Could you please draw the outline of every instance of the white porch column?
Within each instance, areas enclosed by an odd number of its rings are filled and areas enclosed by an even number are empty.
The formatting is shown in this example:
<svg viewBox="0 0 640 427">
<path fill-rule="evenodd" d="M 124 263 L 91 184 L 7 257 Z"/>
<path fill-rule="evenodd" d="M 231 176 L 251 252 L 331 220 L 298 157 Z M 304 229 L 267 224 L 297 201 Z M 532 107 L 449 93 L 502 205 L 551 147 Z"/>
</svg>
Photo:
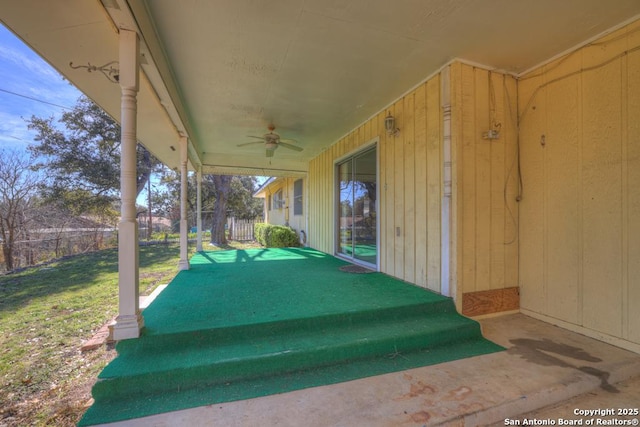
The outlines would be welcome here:
<svg viewBox="0 0 640 427">
<path fill-rule="evenodd" d="M 119 307 L 119 311 L 113 330 L 113 339 L 119 340 L 139 337 L 141 328 L 145 325 L 139 309 L 139 292 L 138 227 L 136 219 L 136 155 L 137 133 L 137 101 L 139 66 L 139 40 L 136 32 L 120 29 L 119 60 L 120 70 L 119 83 L 121 87 L 121 218 L 118 228 Z"/>
<path fill-rule="evenodd" d="M 188 232 L 187 209 L 187 161 L 188 139 L 184 136 L 182 136 L 179 142 L 181 163 L 181 187 L 180 198 L 181 202 L 180 237 L 180 253 L 179 270 L 188 270 L 190 266 L 188 259 Z"/>
<path fill-rule="evenodd" d="M 203 251 L 202 232 L 202 171 L 202 165 L 199 165 L 197 172 L 197 234 L 197 251 Z"/>
</svg>

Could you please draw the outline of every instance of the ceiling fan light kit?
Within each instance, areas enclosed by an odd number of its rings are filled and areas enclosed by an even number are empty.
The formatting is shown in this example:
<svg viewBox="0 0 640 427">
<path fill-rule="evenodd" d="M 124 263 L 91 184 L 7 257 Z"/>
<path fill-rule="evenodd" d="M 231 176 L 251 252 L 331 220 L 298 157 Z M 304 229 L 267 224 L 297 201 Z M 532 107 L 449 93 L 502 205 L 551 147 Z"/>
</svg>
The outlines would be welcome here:
<svg viewBox="0 0 640 427">
<path fill-rule="evenodd" d="M 254 141 L 246 143 L 239 144 L 236 146 L 241 147 L 254 144 L 264 144 L 265 154 L 266 152 L 266 157 L 273 157 L 275 150 L 280 146 L 293 150 L 298 152 L 303 151 L 303 148 L 297 146 L 283 141 L 287 141 L 296 142 L 295 140 L 285 139 L 281 139 L 279 134 L 274 133 L 275 127 L 272 123 L 268 128 L 269 132 L 260 137 L 258 136 L 249 135 L 248 137 L 253 138 L 259 139 L 261 141 Z"/>
</svg>

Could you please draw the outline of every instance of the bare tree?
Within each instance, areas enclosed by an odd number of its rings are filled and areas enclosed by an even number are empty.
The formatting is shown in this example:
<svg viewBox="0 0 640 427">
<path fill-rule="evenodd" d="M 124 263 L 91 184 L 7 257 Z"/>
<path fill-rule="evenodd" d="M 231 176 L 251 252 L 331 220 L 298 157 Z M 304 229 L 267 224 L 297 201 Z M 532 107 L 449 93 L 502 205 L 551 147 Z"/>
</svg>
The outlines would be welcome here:
<svg viewBox="0 0 640 427">
<path fill-rule="evenodd" d="M 14 151 L 0 150 L 0 236 L 5 267 L 8 272 L 14 268 L 14 257 L 15 244 L 19 238 L 28 234 L 28 224 L 31 220 L 30 213 L 36 200 L 36 193 L 41 180 L 38 174 L 31 169 L 29 160 L 26 156 Z"/>
</svg>

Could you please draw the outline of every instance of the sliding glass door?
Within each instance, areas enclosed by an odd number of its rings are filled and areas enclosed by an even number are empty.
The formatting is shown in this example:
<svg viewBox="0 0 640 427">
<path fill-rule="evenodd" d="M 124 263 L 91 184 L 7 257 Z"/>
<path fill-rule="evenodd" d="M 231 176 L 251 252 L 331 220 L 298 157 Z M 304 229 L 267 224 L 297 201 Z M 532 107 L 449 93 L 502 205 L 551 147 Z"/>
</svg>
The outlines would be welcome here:
<svg viewBox="0 0 640 427">
<path fill-rule="evenodd" d="M 337 251 L 339 255 L 374 266 L 377 266 L 377 253 L 378 249 L 377 236 L 377 176 L 376 149 L 374 148 L 353 156 L 337 165 L 338 205 L 338 246 Z"/>
</svg>

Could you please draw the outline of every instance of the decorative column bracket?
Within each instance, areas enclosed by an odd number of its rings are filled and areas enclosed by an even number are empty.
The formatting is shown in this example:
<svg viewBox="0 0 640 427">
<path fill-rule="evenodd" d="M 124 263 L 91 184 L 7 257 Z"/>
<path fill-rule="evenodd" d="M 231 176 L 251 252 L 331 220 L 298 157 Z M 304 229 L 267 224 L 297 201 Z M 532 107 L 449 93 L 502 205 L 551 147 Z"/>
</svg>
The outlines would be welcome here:
<svg viewBox="0 0 640 427">
<path fill-rule="evenodd" d="M 94 72 L 99 72 L 103 74 L 105 78 L 106 78 L 113 83 L 119 83 L 120 76 L 119 63 L 118 61 L 111 61 L 101 66 L 97 66 L 93 65 L 89 62 L 87 64 L 89 65 L 82 65 L 74 66 L 72 61 L 68 65 L 73 69 L 78 69 L 85 68 L 89 73 Z"/>
</svg>

